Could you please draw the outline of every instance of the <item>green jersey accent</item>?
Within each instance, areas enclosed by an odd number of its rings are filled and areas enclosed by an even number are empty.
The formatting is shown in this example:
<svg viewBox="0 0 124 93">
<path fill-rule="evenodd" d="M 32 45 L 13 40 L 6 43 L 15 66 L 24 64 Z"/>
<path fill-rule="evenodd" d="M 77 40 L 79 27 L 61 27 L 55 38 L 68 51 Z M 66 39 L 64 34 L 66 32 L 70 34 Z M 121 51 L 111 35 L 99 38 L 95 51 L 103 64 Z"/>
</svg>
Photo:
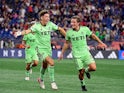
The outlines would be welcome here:
<svg viewBox="0 0 124 93">
<path fill-rule="evenodd" d="M 51 51 L 51 32 L 57 30 L 58 30 L 58 26 L 52 22 L 50 21 L 44 26 L 39 22 L 35 23 L 30 29 L 33 31 L 31 32 L 34 32 L 38 42 L 37 46 L 38 44 L 38 48 L 43 49 L 45 49 L 46 51 L 46 49 Z"/>
<path fill-rule="evenodd" d="M 88 47 L 87 49 L 88 46 L 87 45 L 86 36 L 90 36 L 92 33 L 89 28 L 84 26 L 80 26 L 80 29 L 77 31 L 76 31 L 72 29 L 68 30 L 66 34 L 66 40 L 70 41 L 72 45 L 72 52 L 74 57 L 81 57 L 79 56 L 86 54 L 84 53 L 88 51 Z"/>
<path fill-rule="evenodd" d="M 37 40 L 34 34 L 30 33 L 25 35 L 24 34 L 23 40 L 26 41 L 26 45 L 30 46 L 30 48 L 27 48 L 25 49 L 26 53 L 35 53 L 36 51 L 37 44 Z"/>
</svg>

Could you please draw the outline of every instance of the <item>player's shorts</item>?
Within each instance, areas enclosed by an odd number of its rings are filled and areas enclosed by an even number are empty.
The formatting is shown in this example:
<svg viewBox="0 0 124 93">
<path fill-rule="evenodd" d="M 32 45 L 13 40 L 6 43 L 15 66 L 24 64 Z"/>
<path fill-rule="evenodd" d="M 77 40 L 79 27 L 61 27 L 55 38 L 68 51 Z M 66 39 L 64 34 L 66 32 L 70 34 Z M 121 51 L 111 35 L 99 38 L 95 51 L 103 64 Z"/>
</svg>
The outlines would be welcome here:
<svg viewBox="0 0 124 93">
<path fill-rule="evenodd" d="M 88 52 L 86 53 L 85 54 L 81 56 L 76 58 L 75 56 L 74 59 L 74 60 L 77 66 L 77 70 L 79 70 L 83 68 L 86 68 L 84 67 L 90 64 L 95 62 L 95 61 L 91 54 L 89 53 L 91 52 Z"/>
<path fill-rule="evenodd" d="M 52 51 L 49 49 L 42 49 L 38 48 L 38 56 L 40 61 L 43 62 L 41 61 L 45 60 L 46 57 L 50 56 L 51 58 L 52 54 Z"/>
<path fill-rule="evenodd" d="M 26 59 L 25 63 L 32 63 L 33 60 L 35 60 L 39 61 L 37 53 L 36 52 L 34 53 L 26 53 L 25 59 Z"/>
</svg>

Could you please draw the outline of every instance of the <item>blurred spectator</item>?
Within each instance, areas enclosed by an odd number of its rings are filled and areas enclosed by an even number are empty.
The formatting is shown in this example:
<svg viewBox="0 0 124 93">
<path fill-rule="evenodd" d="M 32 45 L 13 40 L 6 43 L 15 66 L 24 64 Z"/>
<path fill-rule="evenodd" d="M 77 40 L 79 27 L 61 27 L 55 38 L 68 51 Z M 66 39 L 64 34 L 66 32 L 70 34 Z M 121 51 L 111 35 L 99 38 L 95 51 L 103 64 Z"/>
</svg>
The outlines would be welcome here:
<svg viewBox="0 0 124 93">
<path fill-rule="evenodd" d="M 122 0 L 1 0 L 0 3 L 0 40 L 1 48 L 7 47 L 9 42 L 12 42 L 13 48 L 16 44 L 20 44 L 21 42 L 22 37 L 18 37 L 17 39 L 14 38 L 11 33 L 13 29 L 18 30 L 26 29 L 29 27 L 29 23 L 32 21 L 37 21 L 38 19 L 38 12 L 43 9 L 48 9 L 50 12 L 51 16 L 51 20 L 57 24 L 64 27 L 66 30 L 70 28 L 70 20 L 71 16 L 76 15 L 80 16 L 80 17 L 82 20 L 81 25 L 86 26 L 87 26 L 97 35 L 105 42 L 110 42 L 114 40 L 117 41 L 124 41 L 124 2 L 123 4 Z M 54 32 L 53 34 L 52 32 L 52 39 L 56 40 L 58 40 L 54 38 L 63 39 L 64 41 L 64 37 L 59 34 Z"/>
<path fill-rule="evenodd" d="M 124 43 L 120 43 L 120 50 L 124 50 Z"/>
</svg>

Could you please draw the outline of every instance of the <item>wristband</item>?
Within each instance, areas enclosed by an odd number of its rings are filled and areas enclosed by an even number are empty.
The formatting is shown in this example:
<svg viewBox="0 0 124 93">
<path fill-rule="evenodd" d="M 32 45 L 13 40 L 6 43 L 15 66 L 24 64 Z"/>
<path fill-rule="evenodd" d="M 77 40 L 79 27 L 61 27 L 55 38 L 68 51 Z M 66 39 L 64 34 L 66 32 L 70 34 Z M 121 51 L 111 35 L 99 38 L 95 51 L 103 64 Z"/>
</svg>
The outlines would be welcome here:
<svg viewBox="0 0 124 93">
<path fill-rule="evenodd" d="M 23 34 L 19 31 L 15 34 L 18 36 L 22 35 Z"/>
</svg>

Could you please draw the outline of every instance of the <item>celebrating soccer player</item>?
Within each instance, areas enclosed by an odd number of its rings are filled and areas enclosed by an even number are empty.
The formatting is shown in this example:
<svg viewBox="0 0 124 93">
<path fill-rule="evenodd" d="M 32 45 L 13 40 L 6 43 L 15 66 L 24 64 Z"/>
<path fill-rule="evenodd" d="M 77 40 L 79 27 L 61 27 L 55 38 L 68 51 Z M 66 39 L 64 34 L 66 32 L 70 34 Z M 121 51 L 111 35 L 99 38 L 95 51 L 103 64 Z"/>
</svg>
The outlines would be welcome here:
<svg viewBox="0 0 124 93">
<path fill-rule="evenodd" d="M 50 76 L 51 84 L 52 89 L 58 89 L 58 88 L 55 82 L 54 75 L 54 60 L 51 58 L 52 54 L 51 44 L 50 40 L 51 42 L 50 38 L 51 40 L 50 34 L 52 31 L 56 31 L 56 30 L 60 31 L 61 34 L 65 36 L 65 30 L 62 28 L 57 26 L 57 25 L 50 21 L 50 16 L 48 11 L 46 10 L 41 10 L 43 11 L 39 12 L 40 21 L 34 24 L 31 28 L 27 30 L 23 30 L 22 32 L 16 32 L 15 35 L 16 36 L 27 34 L 33 32 L 35 35 L 38 41 L 37 46 L 38 44 L 38 51 L 40 58 L 41 61 L 42 59 L 42 64 L 40 73 L 41 74 L 39 79 L 38 77 L 38 81 L 39 83 L 41 88 L 44 89 L 45 89 L 44 80 L 44 76 L 46 68 L 48 68 L 49 76 Z"/>
<path fill-rule="evenodd" d="M 105 48 L 107 47 L 106 44 L 103 43 L 96 35 L 92 33 L 88 27 L 84 26 L 80 26 L 80 17 L 76 16 L 73 16 L 71 19 L 71 23 L 72 29 L 68 30 L 66 34 L 66 42 L 65 42 L 63 47 L 62 50 L 61 55 L 60 53 L 59 59 L 60 61 L 63 57 L 63 55 L 66 50 L 69 46 L 69 43 L 73 44 L 72 45 L 72 51 L 75 62 L 77 66 L 77 68 L 79 72 L 79 79 L 81 83 L 82 92 L 83 91 L 87 91 L 85 84 L 84 78 L 84 74 L 86 74 L 87 78 L 90 79 L 90 73 L 88 72 L 93 71 L 97 70 L 96 69 L 96 64 L 93 58 L 88 49 L 86 38 L 86 36 L 90 36 L 90 37 L 98 42 L 101 46 L 101 47 Z M 85 68 L 83 67 L 88 66 Z"/>
</svg>

